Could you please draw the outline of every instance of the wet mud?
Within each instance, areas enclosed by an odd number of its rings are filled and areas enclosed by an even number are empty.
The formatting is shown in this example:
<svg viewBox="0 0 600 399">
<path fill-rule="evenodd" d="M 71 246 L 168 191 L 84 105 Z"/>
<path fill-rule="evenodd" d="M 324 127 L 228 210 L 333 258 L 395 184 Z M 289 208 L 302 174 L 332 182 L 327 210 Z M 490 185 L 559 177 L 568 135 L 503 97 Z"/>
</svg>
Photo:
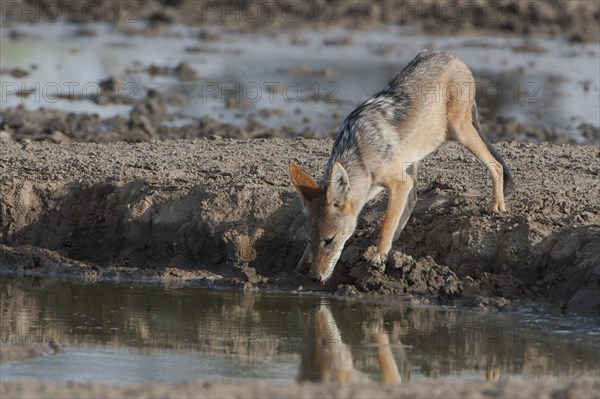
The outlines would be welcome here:
<svg viewBox="0 0 600 399">
<path fill-rule="evenodd" d="M 144 98 L 130 103 L 132 108 L 127 114 L 103 118 L 97 114 L 75 113 L 50 109 L 29 110 L 22 106 L 0 110 L 0 141 L 19 141 L 27 140 L 54 143 L 86 142 L 103 143 L 124 141 L 130 143 L 147 142 L 157 140 L 209 138 L 215 136 L 238 139 L 259 138 L 280 138 L 299 137 L 312 138 L 335 137 L 337 129 L 331 130 L 288 125 L 278 128 L 261 123 L 260 118 L 268 118 L 270 113 L 283 113 L 282 109 L 270 111 L 262 110 L 248 117 L 246 123 L 239 125 L 223 122 L 211 116 L 198 117 L 181 126 L 174 124 L 178 117 L 168 111 L 169 103 L 165 95 L 149 88 Z M 511 141 L 515 140 L 538 143 L 547 142 L 557 144 L 600 144 L 600 127 L 584 123 L 580 124 L 573 135 L 565 135 L 558 129 L 550 125 L 522 122 L 513 117 L 499 117 L 492 121 L 482 119 L 482 127 L 488 137 L 493 141 Z M 103 101 L 124 101 L 118 93 L 103 91 L 102 96 L 92 100 L 99 105 Z"/>
</svg>

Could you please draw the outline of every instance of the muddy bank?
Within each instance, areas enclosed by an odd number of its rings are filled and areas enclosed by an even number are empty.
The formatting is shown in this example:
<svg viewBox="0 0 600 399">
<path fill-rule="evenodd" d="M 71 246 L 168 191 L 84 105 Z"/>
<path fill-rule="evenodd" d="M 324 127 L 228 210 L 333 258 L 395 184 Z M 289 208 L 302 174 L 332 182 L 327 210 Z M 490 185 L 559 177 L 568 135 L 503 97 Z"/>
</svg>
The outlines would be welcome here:
<svg viewBox="0 0 600 399">
<path fill-rule="evenodd" d="M 187 142 L 173 142 L 57 145 L 31 142 L 0 144 L 0 212 L 1 268 L 5 271 L 27 274 L 55 274 L 86 278 L 136 278 L 187 279 L 205 283 L 291 290 L 321 289 L 292 272 L 304 246 L 303 218 L 299 202 L 287 175 L 289 160 L 296 160 L 314 175 L 319 175 L 333 143 L 329 140 L 289 139 L 234 140 L 214 138 Z M 378 294 L 408 297 L 415 301 L 459 300 L 473 306 L 509 307 L 514 300 L 536 299 L 583 311 L 599 310 L 600 214 L 598 148 L 591 146 L 565 146 L 504 143 L 496 145 L 515 175 L 516 186 L 506 199 L 509 211 L 499 217 L 485 214 L 491 190 L 486 172 L 471 155 L 456 144 L 449 144 L 423 161 L 418 204 L 398 242 L 394 246 L 385 274 L 370 268 L 362 260 L 363 251 L 374 242 L 385 207 L 385 196 L 380 196 L 365 208 L 354 237 L 349 241 L 326 291 L 347 295 Z"/>
<path fill-rule="evenodd" d="M 494 1 L 488 0 L 452 2 L 448 1 L 407 2 L 375 1 L 314 1 L 302 3 L 290 0 L 274 2 L 262 0 L 243 2 L 236 0 L 220 2 L 205 2 L 189 0 L 134 0 L 118 5 L 108 2 L 59 0 L 50 2 L 21 0 L 1 9 L 2 20 L 8 22 L 54 22 L 58 20 L 75 23 L 104 22 L 119 24 L 125 27 L 139 21 L 147 23 L 144 29 L 130 29 L 132 34 L 161 34 L 165 32 L 164 27 L 174 23 L 205 26 L 218 25 L 232 26 L 244 30 L 291 28 L 330 28 L 343 27 L 357 29 L 367 29 L 389 24 L 414 27 L 417 32 L 431 34 L 499 34 L 524 36 L 541 35 L 566 38 L 572 42 L 598 41 L 600 10 L 598 3 L 591 1 Z M 346 37 L 330 42 L 331 46 L 347 44 Z M 82 28 L 81 35 L 94 35 L 88 31 Z M 209 40 L 211 35 L 207 32 L 206 36 Z"/>
<path fill-rule="evenodd" d="M 265 384 L 233 384 L 205 382 L 186 383 L 174 385 L 164 384 L 151 384 L 127 386 L 110 386 L 99 384 L 73 384 L 63 385 L 33 381 L 8 382 L 0 385 L 0 393 L 2 397 L 71 398 L 94 398 L 98 397 L 111 398 L 212 398 L 216 397 L 229 398 L 318 398 L 444 398 L 453 397 L 484 398 L 500 397 L 505 398 L 554 398 L 558 397 L 573 398 L 596 398 L 600 385 L 597 379 L 579 379 L 574 381 L 538 380 L 511 380 L 498 383 L 483 383 L 445 382 L 434 385 L 427 383 L 413 383 L 398 385 L 393 384 L 385 385 L 370 383 L 344 385 L 330 384 L 289 384 L 285 385 Z"/>
</svg>

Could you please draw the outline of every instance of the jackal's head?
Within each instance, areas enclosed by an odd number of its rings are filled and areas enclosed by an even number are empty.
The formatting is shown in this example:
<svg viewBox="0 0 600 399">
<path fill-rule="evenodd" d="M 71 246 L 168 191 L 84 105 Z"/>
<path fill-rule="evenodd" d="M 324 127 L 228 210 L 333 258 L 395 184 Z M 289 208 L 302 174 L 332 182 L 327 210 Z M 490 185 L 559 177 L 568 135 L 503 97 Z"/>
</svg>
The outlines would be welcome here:
<svg viewBox="0 0 600 399">
<path fill-rule="evenodd" d="M 343 249 L 345 243 L 355 230 L 357 218 L 356 205 L 352 199 L 352 193 L 347 172 L 342 165 L 336 162 L 333 166 L 326 186 L 320 185 L 298 165 L 292 162 L 290 166 L 291 178 L 301 198 L 308 217 L 307 222 L 308 242 L 310 246 L 311 262 L 311 275 L 314 280 L 319 282 L 323 285 L 331 275 Z"/>
</svg>

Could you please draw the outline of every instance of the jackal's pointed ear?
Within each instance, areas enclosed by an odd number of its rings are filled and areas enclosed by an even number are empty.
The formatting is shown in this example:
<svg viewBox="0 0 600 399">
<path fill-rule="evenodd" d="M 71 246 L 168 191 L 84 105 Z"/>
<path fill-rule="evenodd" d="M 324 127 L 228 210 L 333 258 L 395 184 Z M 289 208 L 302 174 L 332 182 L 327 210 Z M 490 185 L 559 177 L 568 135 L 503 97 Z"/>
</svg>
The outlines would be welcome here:
<svg viewBox="0 0 600 399">
<path fill-rule="evenodd" d="M 307 207 L 311 200 L 317 197 L 322 191 L 322 187 L 307 173 L 299 166 L 296 163 L 292 162 L 290 164 L 290 173 L 293 183 L 297 190 L 302 200 L 305 207 Z"/>
<path fill-rule="evenodd" d="M 341 209 L 346 203 L 350 193 L 350 186 L 348 174 L 344 168 L 339 162 L 335 162 L 332 168 L 327 189 L 327 202 Z"/>
</svg>

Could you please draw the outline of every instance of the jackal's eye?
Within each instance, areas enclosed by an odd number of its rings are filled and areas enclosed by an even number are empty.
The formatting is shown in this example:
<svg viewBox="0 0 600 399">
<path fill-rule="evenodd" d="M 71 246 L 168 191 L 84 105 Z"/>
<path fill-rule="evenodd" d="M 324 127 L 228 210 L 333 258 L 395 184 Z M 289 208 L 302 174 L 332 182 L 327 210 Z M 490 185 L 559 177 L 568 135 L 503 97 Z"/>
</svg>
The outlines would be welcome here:
<svg viewBox="0 0 600 399">
<path fill-rule="evenodd" d="M 334 237 L 328 237 L 330 238 L 326 238 L 323 240 L 325 245 L 330 245 L 333 241 Z"/>
</svg>

